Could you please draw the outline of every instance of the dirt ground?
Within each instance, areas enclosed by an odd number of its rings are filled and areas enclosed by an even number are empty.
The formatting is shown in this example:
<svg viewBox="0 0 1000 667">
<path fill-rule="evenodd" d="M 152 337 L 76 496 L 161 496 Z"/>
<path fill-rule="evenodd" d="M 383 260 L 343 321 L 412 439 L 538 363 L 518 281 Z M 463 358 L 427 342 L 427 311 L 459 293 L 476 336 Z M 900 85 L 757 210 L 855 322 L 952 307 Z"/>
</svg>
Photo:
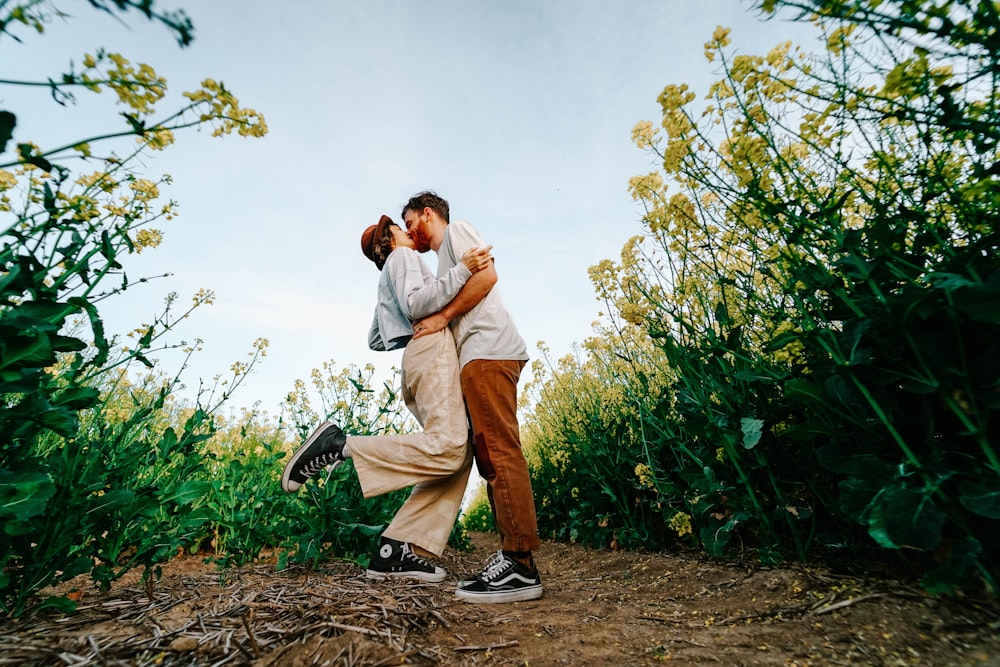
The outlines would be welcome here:
<svg viewBox="0 0 1000 667">
<path fill-rule="evenodd" d="M 164 566 L 162 578 L 147 591 L 134 576 L 103 596 L 83 581 L 62 586 L 58 592 L 81 596 L 77 613 L 66 617 L 42 614 L 22 620 L 0 620 L 0 665 L 246 665 L 256 667 L 304 667 L 308 665 L 704 665 L 983 665 L 1000 666 L 1000 627 L 996 608 L 958 599 L 931 599 L 916 588 L 896 582 L 854 579 L 803 566 L 754 571 L 693 558 L 618 551 L 599 551 L 562 543 L 546 542 L 536 556 L 546 591 L 542 600 L 500 605 L 472 605 L 454 599 L 454 581 L 441 584 L 370 582 L 354 564 L 329 562 L 312 571 L 301 566 L 278 572 L 267 562 L 222 574 L 200 556 L 182 556 Z M 457 578 L 476 572 L 496 547 L 496 536 L 476 533 L 472 553 L 447 553 L 441 562 Z"/>
</svg>

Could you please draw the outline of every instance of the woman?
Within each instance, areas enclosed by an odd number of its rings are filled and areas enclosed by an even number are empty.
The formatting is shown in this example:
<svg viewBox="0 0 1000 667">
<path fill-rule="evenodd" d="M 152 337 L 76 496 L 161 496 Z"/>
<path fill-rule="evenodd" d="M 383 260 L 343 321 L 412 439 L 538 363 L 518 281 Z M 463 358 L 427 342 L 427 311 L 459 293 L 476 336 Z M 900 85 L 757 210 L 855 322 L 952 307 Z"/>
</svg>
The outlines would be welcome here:
<svg viewBox="0 0 1000 667">
<path fill-rule="evenodd" d="M 332 422 L 323 423 L 285 465 L 281 486 L 292 493 L 319 471 L 351 457 L 365 498 L 412 486 L 413 491 L 383 534 L 366 574 L 373 579 L 394 576 L 438 582 L 446 578 L 446 572 L 423 558 L 422 554 L 442 554 L 458 513 L 468 479 L 472 459 L 455 342 L 449 328 L 414 340 L 411 322 L 438 311 L 454 298 L 472 274 L 490 265 L 490 248 L 469 250 L 459 263 L 438 280 L 420 258 L 409 235 L 384 214 L 376 225 L 368 226 L 361 238 L 362 251 L 382 271 L 378 287 L 378 299 L 368 340 L 372 350 L 405 349 L 402 362 L 402 394 L 407 407 L 423 427 L 422 432 L 401 435 L 347 436 Z"/>
</svg>

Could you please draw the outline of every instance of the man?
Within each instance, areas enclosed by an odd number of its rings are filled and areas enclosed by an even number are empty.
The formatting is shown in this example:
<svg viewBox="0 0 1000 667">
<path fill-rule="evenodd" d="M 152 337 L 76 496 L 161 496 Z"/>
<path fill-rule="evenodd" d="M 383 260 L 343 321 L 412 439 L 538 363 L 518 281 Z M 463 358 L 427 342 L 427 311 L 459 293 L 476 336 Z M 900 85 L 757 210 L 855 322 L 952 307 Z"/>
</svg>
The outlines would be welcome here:
<svg viewBox="0 0 1000 667">
<path fill-rule="evenodd" d="M 474 580 L 460 583 L 456 595 L 463 600 L 487 603 L 538 599 L 542 594 L 542 584 L 531 553 L 539 547 L 534 500 L 527 466 L 521 447 L 517 417 L 517 386 L 521 372 L 528 358 L 526 347 L 496 289 L 497 275 L 492 263 L 469 279 L 452 301 L 439 312 L 415 323 L 414 340 L 451 326 L 458 350 L 462 389 L 473 431 L 474 455 L 480 475 L 487 481 L 488 496 L 501 539 L 501 549 Z M 403 219 L 418 252 L 434 249 L 438 257 L 437 275 L 441 276 L 458 263 L 466 249 L 486 246 L 474 228 L 465 221 L 450 222 L 448 202 L 433 192 L 426 191 L 413 196 L 402 209 Z"/>
</svg>

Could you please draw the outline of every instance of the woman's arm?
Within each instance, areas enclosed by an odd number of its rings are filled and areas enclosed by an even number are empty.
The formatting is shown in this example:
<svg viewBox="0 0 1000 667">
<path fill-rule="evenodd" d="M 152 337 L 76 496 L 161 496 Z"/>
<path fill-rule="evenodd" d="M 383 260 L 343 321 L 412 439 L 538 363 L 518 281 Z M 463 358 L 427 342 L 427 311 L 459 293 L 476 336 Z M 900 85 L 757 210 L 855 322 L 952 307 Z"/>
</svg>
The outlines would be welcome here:
<svg viewBox="0 0 1000 667">
<path fill-rule="evenodd" d="M 487 269 L 479 272 L 470 278 L 452 301 L 451 301 L 439 311 L 420 319 L 420 327 L 415 327 L 414 338 L 418 338 L 444 329 L 454 318 L 466 313 L 483 300 L 497 282 L 498 278 L 495 269 L 492 265 Z"/>
<path fill-rule="evenodd" d="M 419 319 L 442 309 L 454 299 L 473 276 L 492 269 L 491 246 L 483 249 L 471 249 L 464 254 L 461 262 L 452 268 L 440 278 L 435 278 L 416 252 L 396 253 L 392 254 L 402 254 L 406 269 L 401 278 L 393 281 L 397 299 L 405 315 L 412 320 Z"/>
</svg>

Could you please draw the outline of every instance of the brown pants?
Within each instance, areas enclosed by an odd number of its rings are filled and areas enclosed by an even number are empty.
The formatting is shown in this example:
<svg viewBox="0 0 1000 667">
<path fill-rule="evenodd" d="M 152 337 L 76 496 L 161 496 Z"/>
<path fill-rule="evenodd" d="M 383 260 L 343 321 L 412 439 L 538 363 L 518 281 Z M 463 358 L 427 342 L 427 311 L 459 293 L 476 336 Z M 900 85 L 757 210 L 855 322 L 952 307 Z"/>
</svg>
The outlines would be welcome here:
<svg viewBox="0 0 1000 667">
<path fill-rule="evenodd" d="M 525 362 L 514 360 L 490 360 L 476 359 L 466 363 L 461 372 L 462 388 L 473 429 L 473 444 L 476 463 L 480 474 L 487 481 L 487 491 L 503 549 L 513 551 L 534 551 L 539 545 L 534 499 L 528 469 L 521 447 L 517 417 L 517 384 Z"/>
<path fill-rule="evenodd" d="M 411 341 L 405 350 L 402 362 L 402 390 L 404 402 L 423 428 L 422 432 L 400 435 L 372 436 L 348 436 L 348 445 L 364 496 L 370 497 L 413 485 L 412 492 L 383 534 L 388 538 L 412 543 L 440 556 L 443 552 L 461 506 L 472 464 L 467 416 L 462 396 L 457 354 L 452 332 L 447 328 L 440 332 Z"/>
</svg>

